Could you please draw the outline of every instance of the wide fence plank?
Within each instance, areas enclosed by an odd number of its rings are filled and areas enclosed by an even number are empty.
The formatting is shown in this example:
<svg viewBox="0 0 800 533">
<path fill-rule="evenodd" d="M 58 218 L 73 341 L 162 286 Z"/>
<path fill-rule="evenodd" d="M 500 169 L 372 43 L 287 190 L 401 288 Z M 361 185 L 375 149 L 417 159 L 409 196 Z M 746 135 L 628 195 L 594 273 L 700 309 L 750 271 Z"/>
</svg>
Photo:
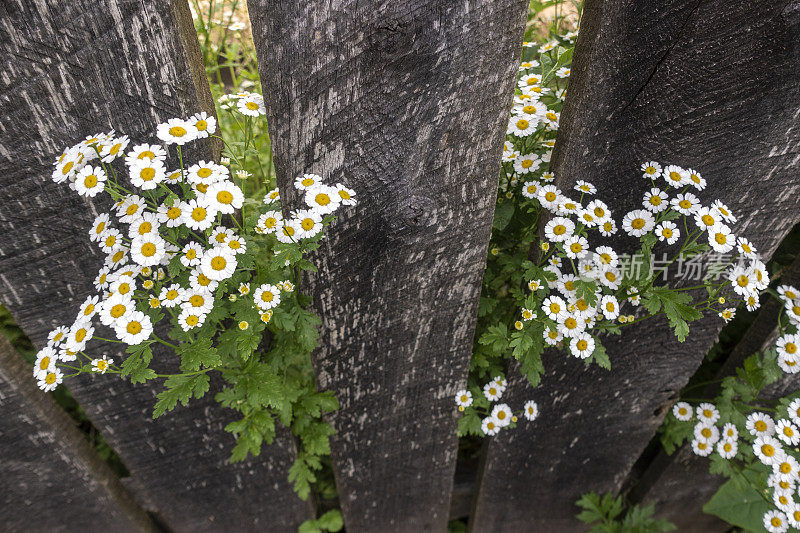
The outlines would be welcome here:
<svg viewBox="0 0 800 533">
<path fill-rule="evenodd" d="M 284 206 L 296 207 L 301 203 L 292 181 L 301 174 L 314 171 L 330 182 L 341 181 L 358 192 L 359 206 L 342 214 L 316 257 L 321 270 L 307 283 L 323 320 L 319 350 L 313 355 L 319 387 L 334 391 L 342 408 L 329 417 L 337 432 L 332 438 L 332 460 L 347 531 L 395 531 L 444 530 L 447 522 L 457 447 L 454 393 L 466 383 L 477 305 L 496 194 L 499 159 L 521 45 L 526 5 L 524 0 L 412 1 L 408 2 L 346 1 L 333 4 L 316 0 L 300 4 L 270 0 L 250 0 L 249 8 L 258 55 L 277 174 Z"/>
<path fill-rule="evenodd" d="M 684 445 L 670 456 L 661 450 L 632 489 L 630 495 L 631 500 L 655 504 L 656 514 L 671 521 L 683 532 L 711 533 L 715 531 L 723 532 L 730 530 L 730 525 L 714 516 L 703 513 L 702 508 L 726 480 L 723 476 L 709 474 L 709 463 L 707 459 L 694 455 L 690 446 Z M 773 347 L 778 335 L 777 323 L 782 306 L 773 296 L 767 296 L 755 320 L 716 374 L 714 381 L 735 374 L 735 370 L 742 365 L 745 359 L 755 352 Z M 775 400 L 800 388 L 800 375 L 785 375 L 781 380 L 767 387 L 758 397 L 763 400 Z M 782 273 L 780 284 L 800 285 L 800 256 Z M 707 386 L 698 396 L 702 398 L 714 398 L 719 391 L 719 384 Z"/>
<path fill-rule="evenodd" d="M 0 105 L 4 111 L 0 132 L 0 223 L 5 231 L 0 241 L 0 297 L 37 346 L 44 346 L 49 329 L 57 325 L 71 323 L 82 300 L 95 292 L 92 281 L 103 259 L 86 237 L 95 214 L 105 207 L 83 201 L 64 186 L 50 182 L 51 163 L 61 150 L 88 135 L 113 128 L 139 142 L 155 140 L 155 125 L 169 118 L 214 109 L 186 0 L 73 2 L 47 0 L 4 2 L 0 8 L 0 51 L 6 61 L 0 81 Z M 259 458 L 235 465 L 227 464 L 234 439 L 222 429 L 233 417 L 213 401 L 214 387 L 205 398 L 153 422 L 152 407 L 161 384 L 133 385 L 110 377 L 83 376 L 68 382 L 70 390 L 108 442 L 117 451 L 132 475 L 128 486 L 140 489 L 140 497 L 165 525 L 174 531 L 237 530 L 283 530 L 295 528 L 312 514 L 310 503 L 302 502 L 293 493 L 286 474 L 296 454 L 293 440 L 285 431 Z M 156 351 L 154 367 L 169 368 L 176 356 Z M 97 343 L 91 349 L 110 353 L 118 362 L 125 357 L 113 346 Z M 211 145 L 200 145 L 194 154 L 208 159 L 214 154 Z"/>
<path fill-rule="evenodd" d="M 561 190 L 569 190 L 578 178 L 596 183 L 599 197 L 610 204 L 619 222 L 623 213 L 638 206 L 648 184 L 640 178 L 639 164 L 654 159 L 700 170 L 708 180 L 708 188 L 700 194 L 706 204 L 719 197 L 740 216 L 733 229 L 753 240 L 767 259 L 798 218 L 800 115 L 797 2 L 775 0 L 714 2 L 680 0 L 631 2 L 620 0 L 586 0 L 553 166 Z M 507 395 L 540 401 L 540 419 L 494 437 L 488 448 L 470 522 L 473 531 L 558 531 L 579 529 L 574 502 L 584 492 L 617 492 L 679 391 L 693 374 L 723 325 L 716 316 L 692 323 L 689 341 L 679 344 L 662 318 L 644 322 L 605 342 L 612 364 L 611 373 L 561 353 L 545 353 L 543 385 L 533 391 L 513 373 Z M 614 240 L 622 251 L 632 251 L 622 238 Z"/>
<path fill-rule="evenodd" d="M 31 368 L 4 337 L 0 335 L 0 455 L 0 474 L 4 487 L 0 494 L 0 512 L 5 532 L 61 531 L 105 531 L 113 529 L 121 532 L 156 531 L 154 524 L 142 508 L 137 505 L 113 473 L 63 411 L 50 397 L 41 394 L 32 375 Z"/>
</svg>

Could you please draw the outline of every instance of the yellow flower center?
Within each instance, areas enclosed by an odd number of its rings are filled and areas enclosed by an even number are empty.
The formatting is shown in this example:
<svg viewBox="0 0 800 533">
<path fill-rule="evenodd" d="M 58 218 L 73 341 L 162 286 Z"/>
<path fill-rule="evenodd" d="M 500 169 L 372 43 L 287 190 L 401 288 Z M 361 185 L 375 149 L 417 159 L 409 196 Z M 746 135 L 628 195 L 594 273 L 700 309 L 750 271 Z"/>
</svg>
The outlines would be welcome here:
<svg viewBox="0 0 800 533">
<path fill-rule="evenodd" d="M 156 252 L 156 248 L 155 244 L 148 242 L 141 246 L 141 254 L 146 257 L 152 257 Z"/>
<path fill-rule="evenodd" d="M 126 329 L 126 331 L 134 336 L 142 331 L 142 326 L 140 322 L 138 321 L 131 321 L 127 324 Z"/>
<path fill-rule="evenodd" d="M 174 126 L 169 129 L 169 134 L 174 137 L 181 137 L 185 135 L 186 135 L 187 131 L 186 129 L 180 126 Z"/>
</svg>

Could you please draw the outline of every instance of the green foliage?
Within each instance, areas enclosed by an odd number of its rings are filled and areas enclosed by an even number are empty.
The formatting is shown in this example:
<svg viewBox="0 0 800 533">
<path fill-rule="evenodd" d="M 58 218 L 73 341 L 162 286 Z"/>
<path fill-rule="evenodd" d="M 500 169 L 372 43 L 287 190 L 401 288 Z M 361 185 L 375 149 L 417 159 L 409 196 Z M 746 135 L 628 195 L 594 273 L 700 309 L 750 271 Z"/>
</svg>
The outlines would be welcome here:
<svg viewBox="0 0 800 533">
<path fill-rule="evenodd" d="M 577 518 L 591 527 L 589 531 L 593 533 L 650 533 L 671 531 L 676 529 L 675 525 L 666 520 L 660 520 L 653 517 L 654 509 L 652 505 L 626 507 L 622 497 L 615 497 L 610 494 L 605 494 L 601 497 L 591 492 L 581 496 L 576 505 L 582 509 Z"/>
<path fill-rule="evenodd" d="M 716 516 L 728 523 L 742 528 L 747 531 L 763 531 L 763 515 L 775 507 L 764 496 L 766 485 L 753 471 L 745 471 L 740 474 L 732 474 L 730 479 L 725 483 L 703 507 L 703 511 Z"/>
<path fill-rule="evenodd" d="M 325 513 L 317 519 L 305 521 L 298 529 L 298 533 L 312 533 L 333 532 L 337 532 L 342 530 L 344 526 L 342 514 L 340 510 L 332 510 Z"/>
</svg>

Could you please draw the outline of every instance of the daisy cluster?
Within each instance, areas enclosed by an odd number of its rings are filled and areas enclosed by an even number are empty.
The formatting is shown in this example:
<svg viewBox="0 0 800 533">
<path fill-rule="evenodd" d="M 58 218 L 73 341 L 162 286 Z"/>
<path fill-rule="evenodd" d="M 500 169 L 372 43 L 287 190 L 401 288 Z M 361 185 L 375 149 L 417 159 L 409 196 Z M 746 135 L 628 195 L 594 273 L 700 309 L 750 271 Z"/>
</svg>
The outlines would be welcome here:
<svg viewBox="0 0 800 533">
<path fill-rule="evenodd" d="M 783 371 L 790 374 L 796 374 L 800 369 L 800 291 L 791 285 L 779 285 L 776 292 L 783 305 L 782 315 L 786 317 L 787 321 L 780 321 L 779 326 L 781 334 L 777 340 L 775 347 L 778 353 L 778 363 Z"/>
<path fill-rule="evenodd" d="M 485 435 L 492 436 L 498 433 L 502 428 L 513 427 L 518 420 L 519 415 L 523 416 L 527 421 L 534 421 L 538 415 L 538 406 L 534 400 L 526 401 L 520 414 L 515 414 L 507 403 L 498 403 L 493 406 L 487 405 L 501 399 L 506 390 L 507 382 L 502 376 L 497 376 L 483 387 L 483 396 L 485 400 L 481 402 L 487 414 L 481 421 L 481 430 Z M 469 390 L 464 389 L 457 392 L 455 396 L 455 401 L 458 407 L 462 412 L 473 405 L 473 396 Z"/>
<path fill-rule="evenodd" d="M 202 113 L 187 119 L 175 118 L 157 126 L 158 144 L 139 144 L 128 149 L 129 139 L 113 132 L 94 135 L 67 149 L 56 159 L 52 179 L 58 183 L 66 183 L 81 196 L 93 197 L 105 190 L 114 201 L 111 211 L 97 215 L 87 235 L 106 257 L 93 283 L 99 293 L 85 298 L 72 324 L 60 326 L 50 333 L 47 346 L 38 353 L 33 373 L 44 391 L 52 390 L 63 381 L 65 368 L 74 372 L 122 372 L 106 355 L 98 359 L 87 354 L 87 343 L 95 337 L 97 326 L 113 331 L 114 341 L 137 347 L 159 342 L 178 348 L 154 335 L 154 324 L 166 317 L 176 329 L 169 335 L 178 341 L 191 343 L 200 331 L 212 338 L 235 315 L 240 331 L 252 328 L 245 301 L 263 324 L 268 323 L 284 295 L 294 291 L 290 267 L 323 236 L 323 228 L 332 222 L 334 213 L 342 206 L 356 205 L 355 192 L 341 184 L 327 185 L 318 174 L 304 174 L 294 184 L 304 195 L 305 207 L 282 217 L 279 193 L 271 190 L 261 201 L 251 200 L 257 211 L 241 223 L 238 217 L 246 199 L 227 166 L 210 161 L 199 161 L 185 168 L 180 150 L 183 144 L 215 134 L 215 118 Z M 176 145 L 181 166 L 173 170 L 167 167 L 169 145 Z M 256 98 L 252 95 L 237 98 L 241 107 L 250 110 Z M 89 361 L 90 367 L 75 363 L 79 356 Z M 268 262 L 270 251 L 284 260 Z M 245 180 L 248 173 L 242 169 L 235 176 Z M 229 305 L 237 300 L 239 306 L 234 314 Z"/>
<path fill-rule="evenodd" d="M 760 466 L 759 470 L 766 476 L 767 493 L 775 507 L 764 514 L 763 525 L 770 533 L 783 533 L 790 527 L 800 529 L 800 503 L 795 495 L 800 481 L 800 466 L 797 447 L 800 441 L 800 399 L 793 399 L 786 407 L 786 417 L 774 419 L 768 414 L 756 411 L 747 415 L 742 431 L 732 422 L 720 423 L 720 410 L 711 403 L 700 403 L 694 410 L 688 402 L 678 402 L 673 407 L 672 414 L 678 421 L 695 423 L 693 430 L 692 450 L 697 456 L 708 457 L 714 455 L 721 460 L 729 461 L 737 458 L 744 461 L 756 461 Z"/>
</svg>

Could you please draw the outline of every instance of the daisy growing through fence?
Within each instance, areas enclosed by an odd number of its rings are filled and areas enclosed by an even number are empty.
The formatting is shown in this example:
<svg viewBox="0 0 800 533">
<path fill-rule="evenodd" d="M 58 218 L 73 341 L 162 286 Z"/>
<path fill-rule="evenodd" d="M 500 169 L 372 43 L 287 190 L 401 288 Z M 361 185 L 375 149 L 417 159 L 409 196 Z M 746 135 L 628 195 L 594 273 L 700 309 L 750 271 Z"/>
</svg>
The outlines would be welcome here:
<svg viewBox="0 0 800 533">
<path fill-rule="evenodd" d="M 114 202 L 110 212 L 97 215 L 87 235 L 107 257 L 94 282 L 99 294 L 86 298 L 73 323 L 55 328 L 35 361 L 34 376 L 42 390 L 51 391 L 68 378 L 85 373 L 122 375 L 134 383 L 165 378 L 165 390 L 158 395 L 154 418 L 209 391 L 209 372 L 218 371 L 227 383 L 215 399 L 243 416 L 225 428 L 238 438 L 231 458 L 236 461 L 260 452 L 261 443 L 274 438 L 276 420 L 293 429 L 301 444 L 301 452 L 290 476 L 301 496 L 307 496 L 311 470 L 319 468 L 318 456 L 327 454 L 327 440 L 333 429 L 321 420 L 322 412 L 334 410 L 338 405 L 331 393 L 316 392 L 309 356 L 316 343 L 318 318 L 307 309 L 310 298 L 294 290 L 304 270 L 315 269 L 305 256 L 316 249 L 339 209 L 356 205 L 356 191 L 315 174 L 306 174 L 296 182 L 304 207 L 283 217 L 278 190 L 270 191 L 246 169 L 253 118 L 264 114 L 260 94 L 230 95 L 231 112 L 242 114 L 244 142 L 227 144 L 229 167 L 212 161 L 184 162 L 182 149 L 199 138 L 215 137 L 216 121 L 206 114 L 168 120 L 155 129 L 161 144 L 138 143 L 125 153 L 129 139 L 114 132 L 93 135 L 64 151 L 56 160 L 52 178 L 88 198 L 107 192 Z M 156 371 L 165 364 L 151 349 L 158 343 L 180 358 L 180 373 Z M 126 355 L 118 361 L 93 349 L 93 340 L 124 345 Z M 178 159 L 178 169 L 167 168 L 169 151 Z M 244 144 L 243 152 L 233 147 Z"/>
</svg>

